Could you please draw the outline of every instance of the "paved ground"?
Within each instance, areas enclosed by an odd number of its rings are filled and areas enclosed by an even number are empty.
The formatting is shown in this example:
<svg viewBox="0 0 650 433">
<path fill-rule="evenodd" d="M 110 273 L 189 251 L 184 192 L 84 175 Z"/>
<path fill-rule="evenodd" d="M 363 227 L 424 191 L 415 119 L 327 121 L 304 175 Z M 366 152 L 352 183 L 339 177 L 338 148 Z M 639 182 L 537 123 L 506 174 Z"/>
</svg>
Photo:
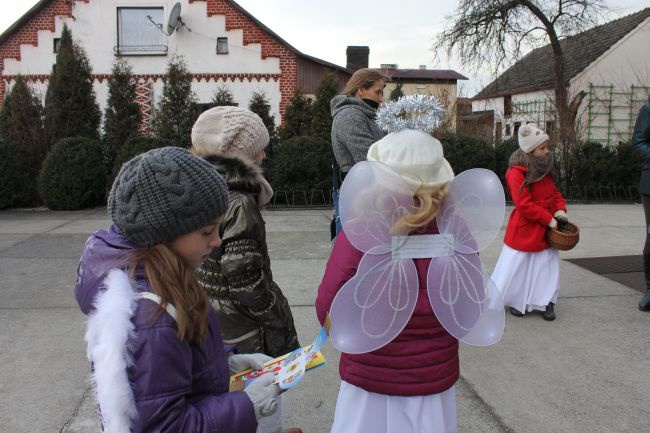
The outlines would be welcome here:
<svg viewBox="0 0 650 433">
<path fill-rule="evenodd" d="M 461 380 L 457 383 L 459 433 L 565 433 L 637 433 L 650 431 L 648 416 L 650 405 L 650 314 L 637 311 L 640 292 L 563 260 L 561 267 L 561 295 L 557 306 L 558 320 L 547 324 L 538 315 L 522 318 L 508 316 L 504 337 L 499 344 L 486 348 L 461 347 Z M 98 427 L 88 381 L 88 367 L 82 338 L 84 322 L 72 295 L 78 257 L 87 235 L 108 223 L 104 209 L 79 212 L 0 212 L 0 432 L 12 433 L 97 433 Z M 309 342 L 317 330 L 313 302 L 330 248 L 328 237 L 329 211 L 271 211 L 265 213 L 274 274 L 290 301 L 302 342 Z M 635 255 L 641 251 L 644 233 L 643 211 L 639 205 L 571 205 L 570 216 L 581 228 L 582 240 L 574 250 L 561 254 L 562 258 L 572 258 Z M 306 433 L 327 433 L 330 425 L 338 389 L 338 355 L 329 344 L 324 352 L 330 364 L 306 376 L 299 387 L 286 394 L 286 424 L 301 426 Z M 482 255 L 489 269 L 495 265 L 501 246 L 499 239 Z"/>
</svg>

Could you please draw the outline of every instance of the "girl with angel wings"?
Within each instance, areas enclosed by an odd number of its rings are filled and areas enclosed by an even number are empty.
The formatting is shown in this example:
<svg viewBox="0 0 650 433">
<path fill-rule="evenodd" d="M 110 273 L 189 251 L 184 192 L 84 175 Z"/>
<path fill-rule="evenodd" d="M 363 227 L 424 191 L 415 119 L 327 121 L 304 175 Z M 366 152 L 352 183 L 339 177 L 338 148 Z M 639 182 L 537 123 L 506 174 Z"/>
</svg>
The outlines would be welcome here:
<svg viewBox="0 0 650 433">
<path fill-rule="evenodd" d="M 329 259 L 316 301 L 318 320 L 330 327 L 330 336 L 335 347 L 342 352 L 339 369 L 342 380 L 331 433 L 455 433 L 456 429 L 455 383 L 459 376 L 458 340 L 475 345 L 494 344 L 502 337 L 505 311 L 498 290 L 486 274 L 478 253 L 493 241 L 500 229 L 505 211 L 505 200 L 502 186 L 494 173 L 483 169 L 468 170 L 455 177 L 452 168 L 444 157 L 441 143 L 429 134 L 442 119 L 444 110 L 435 98 L 417 95 L 402 98 L 379 110 L 377 123 L 390 133 L 369 148 L 367 161 L 356 164 L 350 171 L 341 188 L 341 216 L 343 227 Z"/>
</svg>

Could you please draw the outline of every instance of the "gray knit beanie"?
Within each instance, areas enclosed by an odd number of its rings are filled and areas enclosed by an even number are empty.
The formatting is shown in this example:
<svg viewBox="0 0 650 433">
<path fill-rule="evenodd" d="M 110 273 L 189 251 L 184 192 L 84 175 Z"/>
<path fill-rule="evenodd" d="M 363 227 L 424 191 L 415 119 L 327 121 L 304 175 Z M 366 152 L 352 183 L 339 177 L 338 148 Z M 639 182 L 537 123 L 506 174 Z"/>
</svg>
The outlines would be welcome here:
<svg viewBox="0 0 650 433">
<path fill-rule="evenodd" d="M 232 156 L 242 156 L 252 159 L 268 145 L 270 140 L 268 130 L 259 116 L 247 109 L 230 106 L 220 106 L 207 110 L 199 116 L 192 129 L 191 136 L 193 149 L 199 153 L 204 154 L 216 153 Z"/>
<path fill-rule="evenodd" d="M 226 212 L 228 204 L 228 193 L 225 181 L 213 166 L 205 160 L 191 154 L 188 150 L 176 147 L 165 147 L 152 150 L 137 156 L 124 164 L 113 184 L 108 201 L 108 212 L 112 220 L 130 241 L 140 247 L 146 247 L 169 242 L 179 237 L 212 223 L 216 218 Z"/>
</svg>

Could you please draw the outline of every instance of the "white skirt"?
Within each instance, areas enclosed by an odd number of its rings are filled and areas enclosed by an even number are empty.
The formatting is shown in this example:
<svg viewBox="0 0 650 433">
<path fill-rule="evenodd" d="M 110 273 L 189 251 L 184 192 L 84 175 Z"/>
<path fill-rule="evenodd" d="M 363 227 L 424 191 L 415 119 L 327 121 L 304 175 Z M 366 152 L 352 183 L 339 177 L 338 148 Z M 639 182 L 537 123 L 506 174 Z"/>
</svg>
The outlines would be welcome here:
<svg viewBox="0 0 650 433">
<path fill-rule="evenodd" d="M 456 433 L 457 429 L 455 387 L 453 387 L 441 393 L 431 395 L 407 397 L 401 396 L 392 396 L 369 392 L 342 380 L 337 401 L 333 425 L 330 433 Z"/>
<path fill-rule="evenodd" d="M 551 248 L 538 252 L 524 252 L 516 250 L 504 245 L 492 275 L 492 279 L 500 291 L 503 298 L 504 305 L 512 307 L 522 312 L 529 312 L 535 310 L 544 310 L 550 302 L 556 303 L 559 291 L 559 253 L 557 249 Z"/>
</svg>

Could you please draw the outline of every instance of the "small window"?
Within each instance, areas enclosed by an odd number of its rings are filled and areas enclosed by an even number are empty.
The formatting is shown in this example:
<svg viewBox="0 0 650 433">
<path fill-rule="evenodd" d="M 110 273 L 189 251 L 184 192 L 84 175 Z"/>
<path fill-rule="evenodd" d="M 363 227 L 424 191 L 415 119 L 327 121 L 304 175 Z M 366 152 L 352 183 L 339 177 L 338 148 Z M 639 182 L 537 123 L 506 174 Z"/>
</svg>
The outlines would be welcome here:
<svg viewBox="0 0 650 433">
<path fill-rule="evenodd" d="M 60 46 L 61 39 L 59 38 L 54 38 L 53 41 L 53 53 L 58 53 Z"/>
<path fill-rule="evenodd" d="M 514 134 L 517 135 L 518 133 L 518 131 L 521 125 L 521 122 L 515 122 L 514 125 Z"/>
<path fill-rule="evenodd" d="M 545 132 L 548 134 L 546 135 L 552 136 L 554 131 L 554 122 L 552 121 L 546 121 L 545 124 Z"/>
<path fill-rule="evenodd" d="M 163 32 L 163 8 L 125 8 L 117 8 L 117 20 L 118 44 L 116 48 L 116 53 L 120 55 L 163 55 L 167 54 L 166 36 Z"/>
<path fill-rule="evenodd" d="M 511 95 L 507 95 L 505 96 L 504 97 L 504 116 L 508 117 L 512 115 L 512 97 Z"/>
<path fill-rule="evenodd" d="M 217 40 L 216 53 L 219 54 L 228 54 L 228 38 L 226 37 L 218 37 Z"/>
<path fill-rule="evenodd" d="M 511 126 L 510 124 L 506 124 L 505 127 L 505 136 L 511 136 Z"/>
</svg>

